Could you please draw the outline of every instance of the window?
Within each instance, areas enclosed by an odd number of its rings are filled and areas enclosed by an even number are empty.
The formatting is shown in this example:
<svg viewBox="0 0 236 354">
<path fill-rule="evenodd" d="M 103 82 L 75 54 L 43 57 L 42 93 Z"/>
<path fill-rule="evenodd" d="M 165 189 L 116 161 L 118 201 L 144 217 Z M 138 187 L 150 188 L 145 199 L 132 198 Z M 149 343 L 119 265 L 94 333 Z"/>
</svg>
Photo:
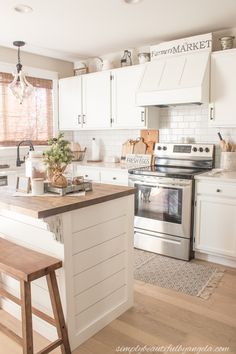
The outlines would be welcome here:
<svg viewBox="0 0 236 354">
<path fill-rule="evenodd" d="M 38 145 L 43 144 L 53 135 L 53 82 L 52 80 L 29 77 L 26 78 L 34 87 L 34 91 L 32 95 L 26 99 L 25 99 L 21 105 L 9 89 L 9 85 L 13 78 L 11 74 L 0 72 L 0 146 L 11 146 L 16 144 L 21 141 L 30 139 L 33 143 Z"/>
</svg>

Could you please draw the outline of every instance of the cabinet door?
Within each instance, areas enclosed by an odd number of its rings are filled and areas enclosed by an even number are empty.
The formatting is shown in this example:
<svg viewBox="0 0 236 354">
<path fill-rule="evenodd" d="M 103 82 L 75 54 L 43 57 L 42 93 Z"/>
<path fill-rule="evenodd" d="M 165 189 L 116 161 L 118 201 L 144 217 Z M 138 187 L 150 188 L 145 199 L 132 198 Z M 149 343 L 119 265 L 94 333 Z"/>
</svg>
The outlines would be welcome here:
<svg viewBox="0 0 236 354">
<path fill-rule="evenodd" d="M 85 166 L 78 165 L 74 167 L 74 174 L 79 176 L 83 176 L 86 180 L 91 180 L 94 182 L 100 183 L 100 171 L 99 169 Z"/>
<path fill-rule="evenodd" d="M 101 170 L 101 183 L 115 184 L 120 185 L 124 185 L 128 186 L 128 170 L 119 170 L 103 169 L 105 170 Z"/>
<path fill-rule="evenodd" d="M 79 130 L 82 126 L 82 80 L 80 76 L 76 76 L 74 77 L 67 78 L 59 80 L 59 128 L 62 130 Z"/>
<path fill-rule="evenodd" d="M 206 196 L 197 196 L 197 204 L 195 210 L 195 250 L 213 253 L 219 255 L 236 257 L 236 200 L 231 198 L 221 198 Z"/>
<path fill-rule="evenodd" d="M 109 128 L 111 123 L 111 107 L 110 72 L 108 71 L 104 71 L 86 75 L 83 76 L 83 129 L 100 128 Z"/>
<path fill-rule="evenodd" d="M 145 109 L 142 107 L 136 107 L 136 92 L 140 82 L 144 69 L 144 65 L 138 65 L 130 67 L 123 68 L 112 71 L 112 118 L 114 127 L 127 128 L 137 128 L 144 127 L 146 124 Z"/>
<path fill-rule="evenodd" d="M 212 103 L 210 117 L 210 123 L 212 126 L 227 127 L 231 127 L 236 126 L 236 101 L 235 97 L 236 87 L 236 49 L 213 53 L 211 59 L 211 101 Z"/>
</svg>

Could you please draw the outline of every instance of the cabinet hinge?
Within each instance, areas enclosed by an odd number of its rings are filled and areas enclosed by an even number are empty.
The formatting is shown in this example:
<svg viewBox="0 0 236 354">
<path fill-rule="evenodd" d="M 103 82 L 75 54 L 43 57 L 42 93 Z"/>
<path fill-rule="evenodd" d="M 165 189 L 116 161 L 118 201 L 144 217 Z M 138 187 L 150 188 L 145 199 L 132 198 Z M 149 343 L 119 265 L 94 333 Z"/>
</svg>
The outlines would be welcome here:
<svg viewBox="0 0 236 354">
<path fill-rule="evenodd" d="M 197 205 L 197 201 L 195 199 L 194 204 L 195 208 Z"/>
</svg>

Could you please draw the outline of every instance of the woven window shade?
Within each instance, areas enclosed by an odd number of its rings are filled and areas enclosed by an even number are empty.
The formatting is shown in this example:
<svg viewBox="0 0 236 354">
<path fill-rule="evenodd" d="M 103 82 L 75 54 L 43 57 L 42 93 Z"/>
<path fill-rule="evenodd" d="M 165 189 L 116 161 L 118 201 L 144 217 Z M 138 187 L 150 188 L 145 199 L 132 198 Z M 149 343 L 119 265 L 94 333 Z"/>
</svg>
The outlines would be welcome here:
<svg viewBox="0 0 236 354">
<path fill-rule="evenodd" d="M 45 144 L 49 138 L 53 136 L 53 85 L 52 80 L 42 79 L 30 77 L 26 79 L 35 87 L 32 95 L 24 100 L 21 105 L 9 89 L 9 85 L 13 79 L 13 75 L 6 73 L 0 73 L 0 146 L 11 146 L 16 144 L 21 141 L 30 139 L 35 144 Z"/>
</svg>

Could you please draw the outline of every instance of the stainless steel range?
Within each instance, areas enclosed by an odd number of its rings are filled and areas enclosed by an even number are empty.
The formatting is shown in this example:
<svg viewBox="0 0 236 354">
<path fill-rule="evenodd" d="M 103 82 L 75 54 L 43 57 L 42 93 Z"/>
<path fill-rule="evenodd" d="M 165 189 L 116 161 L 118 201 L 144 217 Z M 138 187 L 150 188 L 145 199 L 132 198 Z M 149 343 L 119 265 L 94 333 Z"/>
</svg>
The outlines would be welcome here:
<svg viewBox="0 0 236 354">
<path fill-rule="evenodd" d="M 156 144 L 154 155 L 154 166 L 137 168 L 129 170 L 129 185 L 136 187 L 135 202 L 134 246 L 138 248 L 176 258 L 185 260 L 189 260 L 192 255 L 193 212 L 194 179 L 194 175 L 204 172 L 213 168 L 214 160 L 214 145 L 204 144 Z"/>
</svg>

